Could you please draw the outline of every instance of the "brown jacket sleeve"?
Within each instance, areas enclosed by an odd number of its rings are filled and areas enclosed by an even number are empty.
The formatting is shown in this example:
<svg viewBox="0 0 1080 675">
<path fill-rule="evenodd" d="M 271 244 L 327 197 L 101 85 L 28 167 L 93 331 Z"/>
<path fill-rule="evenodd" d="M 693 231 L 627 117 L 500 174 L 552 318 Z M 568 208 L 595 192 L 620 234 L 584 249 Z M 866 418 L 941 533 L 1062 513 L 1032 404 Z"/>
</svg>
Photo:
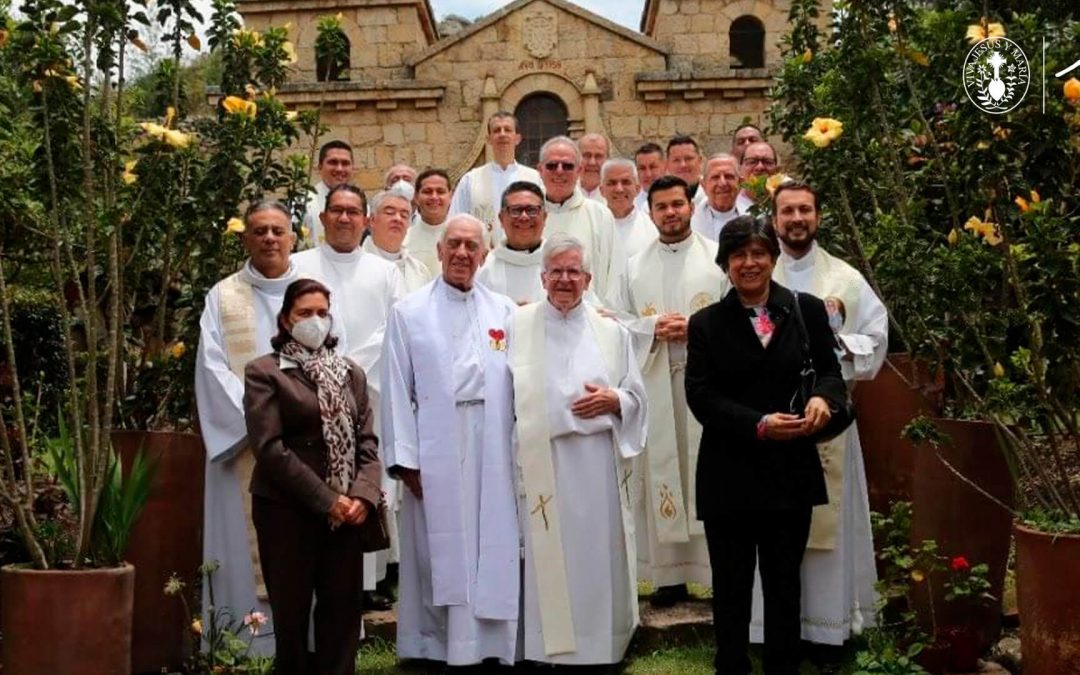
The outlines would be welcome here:
<svg viewBox="0 0 1080 675">
<path fill-rule="evenodd" d="M 262 472 L 269 477 L 281 491 L 292 496 L 305 507 L 318 514 L 327 514 L 338 496 L 314 470 L 283 443 L 281 399 L 273 371 L 281 372 L 273 357 L 262 357 L 247 364 L 245 371 L 244 409 L 249 443 Z"/>
<path fill-rule="evenodd" d="M 382 465 L 378 453 L 378 440 L 373 431 L 373 416 L 367 391 L 366 377 L 361 367 L 349 360 L 354 399 L 356 405 L 355 432 L 356 452 L 355 456 L 356 476 L 348 492 L 349 497 L 364 499 L 371 506 L 377 506 L 381 499 L 381 485 Z"/>
</svg>

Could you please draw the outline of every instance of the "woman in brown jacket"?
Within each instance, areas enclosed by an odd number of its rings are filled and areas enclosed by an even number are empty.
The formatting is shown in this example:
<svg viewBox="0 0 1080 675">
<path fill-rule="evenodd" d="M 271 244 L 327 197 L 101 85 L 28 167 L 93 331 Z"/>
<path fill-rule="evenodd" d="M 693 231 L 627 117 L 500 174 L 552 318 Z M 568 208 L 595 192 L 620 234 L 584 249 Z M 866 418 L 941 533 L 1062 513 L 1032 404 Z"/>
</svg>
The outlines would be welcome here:
<svg viewBox="0 0 1080 675">
<path fill-rule="evenodd" d="M 262 568 L 272 611 L 276 646 L 275 671 L 278 675 L 324 675 L 353 673 L 361 626 L 362 554 L 367 547 L 360 526 L 367 518 L 377 518 L 381 471 L 363 371 L 358 365 L 335 354 L 336 337 L 330 336 L 329 290 L 316 280 L 299 279 L 288 286 L 278 318 L 279 333 L 271 342 L 275 351 L 247 364 L 244 401 L 248 439 L 256 460 L 251 482 L 252 510 Z M 307 650 L 308 626 L 314 592 L 315 664 L 310 662 Z"/>
</svg>

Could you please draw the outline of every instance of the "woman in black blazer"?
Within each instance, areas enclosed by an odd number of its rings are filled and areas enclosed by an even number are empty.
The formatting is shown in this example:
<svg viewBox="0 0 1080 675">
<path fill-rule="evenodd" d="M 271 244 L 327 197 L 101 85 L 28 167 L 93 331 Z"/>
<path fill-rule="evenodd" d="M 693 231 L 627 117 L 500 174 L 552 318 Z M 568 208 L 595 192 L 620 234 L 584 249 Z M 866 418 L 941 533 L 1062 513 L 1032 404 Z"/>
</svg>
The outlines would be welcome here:
<svg viewBox="0 0 1080 675">
<path fill-rule="evenodd" d="M 805 405 L 799 398 L 803 361 L 802 340 L 795 310 L 796 295 L 770 280 L 780 247 L 770 222 L 745 215 L 728 223 L 721 232 L 717 260 L 734 285 L 731 291 L 720 301 L 694 314 L 689 321 L 686 385 L 688 406 L 703 427 L 696 477 L 697 515 L 704 523 L 712 567 L 714 627 L 717 645 L 716 672 L 742 675 L 751 672 L 748 647 L 755 562 L 759 564 L 764 597 L 766 675 L 797 674 L 800 660 L 800 566 L 808 537 L 813 506 L 827 502 L 826 486 L 815 443 L 847 397 L 823 301 L 805 294 L 797 295 L 818 380 Z"/>
</svg>

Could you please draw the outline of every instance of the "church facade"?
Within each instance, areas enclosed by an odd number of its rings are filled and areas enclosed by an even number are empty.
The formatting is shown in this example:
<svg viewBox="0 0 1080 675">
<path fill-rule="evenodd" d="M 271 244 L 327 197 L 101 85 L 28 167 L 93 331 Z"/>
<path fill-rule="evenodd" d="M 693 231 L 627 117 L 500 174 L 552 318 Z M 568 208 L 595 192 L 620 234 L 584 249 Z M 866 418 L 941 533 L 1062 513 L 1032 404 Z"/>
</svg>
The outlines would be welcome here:
<svg viewBox="0 0 1080 675">
<path fill-rule="evenodd" d="M 732 130 L 745 121 L 761 124 L 768 102 L 766 95 L 781 59 L 779 40 L 785 30 L 790 0 L 645 0 L 640 32 L 629 30 L 566 0 L 517 0 L 448 36 L 441 38 L 428 0 L 240 0 L 239 6 L 247 27 L 259 30 L 288 23 L 299 61 L 291 81 L 279 91 L 279 97 L 294 110 L 322 107 L 322 119 L 331 129 L 325 139 L 346 139 L 354 148 L 357 183 L 367 191 L 381 187 L 383 171 L 395 163 L 445 168 L 454 179 L 487 159 L 485 119 L 499 109 L 516 113 L 524 139 L 518 160 L 533 165 L 541 142 L 556 134 L 604 133 L 612 142 L 612 156 L 630 156 L 643 141 L 663 143 L 676 132 L 695 136 L 706 154 L 729 149 Z M 338 14 L 351 46 L 347 80 L 319 81 L 314 47 L 318 17 Z"/>
</svg>

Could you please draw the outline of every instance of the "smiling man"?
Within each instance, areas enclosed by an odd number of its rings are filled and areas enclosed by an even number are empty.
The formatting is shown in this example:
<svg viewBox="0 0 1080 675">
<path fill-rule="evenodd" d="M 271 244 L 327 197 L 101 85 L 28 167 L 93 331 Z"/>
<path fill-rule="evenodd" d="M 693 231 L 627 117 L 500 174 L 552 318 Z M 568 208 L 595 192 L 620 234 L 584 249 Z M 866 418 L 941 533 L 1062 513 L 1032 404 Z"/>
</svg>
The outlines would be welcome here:
<svg viewBox="0 0 1080 675">
<path fill-rule="evenodd" d="M 741 161 L 746 149 L 750 144 L 765 141 L 764 135 L 758 127 L 748 122 L 737 127 L 733 135 L 731 153 L 737 162 Z"/>
<path fill-rule="evenodd" d="M 778 157 L 774 148 L 768 142 L 754 142 L 747 145 L 740 163 L 740 182 L 744 184 L 758 177 L 768 177 L 777 172 L 778 168 Z M 738 195 L 736 205 L 740 213 L 747 213 L 756 201 L 744 188 Z"/>
<path fill-rule="evenodd" d="M 485 261 L 477 276 L 478 282 L 498 293 L 505 295 L 519 305 L 525 304 L 543 299 L 544 291 L 540 276 L 542 259 L 541 255 L 546 217 L 542 192 L 535 184 L 524 181 L 517 181 L 510 184 L 504 193 L 499 217 L 503 232 L 502 242 L 494 248 Z"/>
<path fill-rule="evenodd" d="M 394 192 L 384 191 L 376 194 L 371 201 L 371 216 L 369 224 L 370 235 L 363 243 L 363 250 L 395 263 L 403 275 L 407 292 L 411 292 L 422 286 L 435 277 L 430 269 L 410 253 L 403 244 L 412 215 L 412 204 L 405 196 Z"/>
<path fill-rule="evenodd" d="M 416 178 L 416 194 L 414 200 L 416 212 L 409 227 L 403 244 L 411 253 L 431 270 L 439 269 L 436 249 L 448 217 L 451 195 L 451 184 L 449 176 L 445 170 L 436 168 L 423 171 Z"/>
<path fill-rule="evenodd" d="M 696 140 L 689 136 L 680 134 L 672 137 L 667 144 L 666 155 L 666 173 L 680 178 L 688 185 L 689 193 L 696 209 L 706 201 L 705 193 L 699 189 L 702 171 L 702 156 Z"/>
<path fill-rule="evenodd" d="M 473 281 L 486 252 L 486 226 L 476 218 L 462 213 L 450 218 L 438 247 L 442 271 L 438 278 L 396 304 L 389 318 L 383 354 L 382 440 L 388 472 L 405 482 L 401 513 L 400 599 L 397 608 L 397 653 L 401 659 L 429 659 L 455 666 L 473 665 L 492 658 L 507 666 L 515 661 L 520 590 L 520 543 L 511 444 L 513 425 L 513 392 L 507 360 L 506 328 L 515 304 Z"/>
<path fill-rule="evenodd" d="M 666 161 L 664 150 L 661 146 L 653 142 L 647 142 L 639 147 L 634 154 L 634 161 L 638 176 L 639 184 L 639 193 L 635 198 L 635 206 L 643 212 L 648 212 L 647 197 L 648 190 L 654 180 L 664 174 Z"/>
<path fill-rule="evenodd" d="M 307 230 L 307 235 L 301 244 L 301 248 L 311 248 L 322 243 L 322 224 L 319 217 L 325 207 L 325 198 L 331 188 L 351 182 L 354 170 L 352 148 L 346 141 L 333 140 L 324 144 L 320 149 L 317 167 L 320 180 L 314 187 L 314 191 L 310 194 L 303 223 Z"/>
<path fill-rule="evenodd" d="M 636 205 L 635 198 L 639 191 L 637 171 L 634 163 L 627 159 L 615 158 L 606 161 L 601 168 L 601 181 L 600 190 L 614 218 L 615 227 L 628 258 L 641 250 L 656 238 L 656 231 L 646 209 L 639 209 Z"/>
<path fill-rule="evenodd" d="M 734 156 L 726 154 L 716 154 L 707 161 L 705 172 L 704 185 L 707 201 L 701 208 L 697 209 L 691 222 L 692 228 L 712 241 L 717 241 L 724 224 L 741 214 L 736 206 L 739 189 L 738 164 Z"/>
<path fill-rule="evenodd" d="M 497 218 L 501 197 L 506 187 L 513 181 L 528 181 L 540 185 L 540 177 L 535 169 L 518 164 L 515 156 L 516 150 L 522 139 L 516 119 L 511 112 L 501 111 L 492 115 L 487 122 L 487 143 L 493 159 L 484 165 L 471 170 L 461 177 L 455 190 L 450 208 L 450 214 L 469 213 L 488 225 L 489 241 L 495 244 L 501 237 L 501 231 L 498 227 Z"/>
<path fill-rule="evenodd" d="M 608 159 L 610 150 L 609 142 L 606 137 L 598 133 L 588 133 L 578 139 L 578 148 L 582 157 L 582 170 L 580 176 L 580 186 L 583 193 L 586 197 L 603 203 L 604 198 L 600 190 L 602 181 L 601 174 L 601 168 Z"/>
</svg>

